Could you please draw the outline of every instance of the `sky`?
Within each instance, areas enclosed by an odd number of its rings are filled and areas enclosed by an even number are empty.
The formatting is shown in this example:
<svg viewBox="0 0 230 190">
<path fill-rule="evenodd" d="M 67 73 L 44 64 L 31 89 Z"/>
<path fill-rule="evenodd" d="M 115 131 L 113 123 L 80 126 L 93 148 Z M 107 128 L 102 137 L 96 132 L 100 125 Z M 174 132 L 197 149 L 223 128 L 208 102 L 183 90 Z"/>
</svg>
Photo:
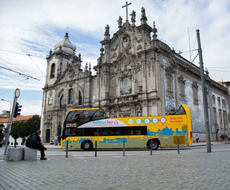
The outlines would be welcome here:
<svg viewBox="0 0 230 190">
<path fill-rule="evenodd" d="M 83 61 L 83 67 L 86 62 L 90 63 L 94 66 L 100 54 L 100 41 L 104 39 L 105 25 L 110 25 L 110 38 L 118 29 L 118 25 L 117 20 L 120 15 L 125 21 L 126 15 L 126 10 L 121 6 L 125 5 L 125 1 L 119 0 L 37 0 L 0 0 L 0 94 L 0 113 L 4 110 L 9 110 L 12 105 L 16 88 L 20 88 L 20 96 L 17 100 L 22 107 L 21 115 L 41 114 L 43 90 L 45 83 L 46 69 L 47 63 L 46 58 L 50 51 L 58 43 L 63 40 L 66 32 L 68 32 L 70 41 L 76 46 L 76 54 L 81 53 Z M 145 8 L 148 24 L 152 27 L 155 20 L 158 38 L 167 44 L 177 52 L 182 52 L 182 56 L 191 61 L 197 56 L 197 49 L 196 30 L 199 29 L 204 63 L 204 67 L 208 69 L 210 77 L 216 81 L 230 81 L 229 73 L 230 69 L 229 61 L 230 55 L 230 50 L 229 46 L 230 42 L 230 0 L 133 0 L 128 2 L 133 3 L 128 7 L 129 15 L 133 9 L 136 13 L 136 25 L 140 25 L 141 7 Z M 199 66 L 199 61 L 197 57 L 193 62 L 195 65 Z"/>
</svg>

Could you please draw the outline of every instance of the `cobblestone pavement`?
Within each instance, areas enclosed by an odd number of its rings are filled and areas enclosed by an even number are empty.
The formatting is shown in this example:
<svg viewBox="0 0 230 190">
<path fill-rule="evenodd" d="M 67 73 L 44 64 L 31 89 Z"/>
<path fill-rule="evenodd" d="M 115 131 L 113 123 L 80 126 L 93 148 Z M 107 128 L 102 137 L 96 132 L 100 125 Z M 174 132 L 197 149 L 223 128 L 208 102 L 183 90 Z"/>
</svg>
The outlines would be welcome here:
<svg viewBox="0 0 230 190">
<path fill-rule="evenodd" d="M 175 190 L 183 189 L 192 190 L 198 189 L 201 190 L 230 190 L 230 144 L 215 150 L 211 153 L 207 153 L 205 148 L 196 150 L 183 150 L 179 155 L 176 150 L 168 151 L 154 151 L 152 156 L 145 151 L 138 151 L 126 152 L 125 158 L 119 153 L 115 152 L 111 155 L 106 155 L 106 151 L 97 153 L 99 157 L 95 158 L 93 152 L 84 156 L 77 156 L 80 152 L 70 152 L 68 158 L 66 158 L 64 152 L 60 150 L 56 150 L 47 155 L 48 161 L 29 161 L 7 162 L 3 160 L 3 150 L 0 151 L 0 190 L 21 190 L 30 189 L 35 190 L 39 189 L 44 190 L 71 190 L 99 190 L 103 189 L 116 190 L 124 189 L 137 190 Z"/>
</svg>

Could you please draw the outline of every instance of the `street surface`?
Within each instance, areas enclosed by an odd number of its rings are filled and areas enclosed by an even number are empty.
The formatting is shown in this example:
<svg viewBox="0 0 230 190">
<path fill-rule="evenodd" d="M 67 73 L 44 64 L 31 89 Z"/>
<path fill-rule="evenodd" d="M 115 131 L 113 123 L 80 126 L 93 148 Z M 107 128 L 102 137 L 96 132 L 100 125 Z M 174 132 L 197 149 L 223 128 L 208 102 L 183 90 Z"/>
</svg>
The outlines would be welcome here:
<svg viewBox="0 0 230 190">
<path fill-rule="evenodd" d="M 66 159 L 66 152 L 52 145 L 47 146 L 48 150 L 46 152 L 47 161 L 39 161 L 40 153 L 39 151 L 37 161 L 26 161 L 10 162 L 4 161 L 3 155 L 5 147 L 0 148 L 0 166 L 1 170 L 0 177 L 0 190 L 23 190 L 28 189 L 35 190 L 39 189 L 44 190 L 92 190 L 90 189 L 99 190 L 103 189 L 114 190 L 165 190 L 181 190 L 179 189 L 193 190 L 197 189 L 202 190 L 230 190 L 230 144 L 213 143 L 212 148 L 212 153 L 207 153 L 206 146 L 197 146 L 182 148 L 179 155 L 177 149 L 161 149 L 154 151 L 152 156 L 149 151 L 143 150 L 138 150 L 126 151 L 124 157 L 122 150 L 108 151 L 103 150 L 97 152 L 97 158 L 94 151 L 69 151 Z"/>
</svg>

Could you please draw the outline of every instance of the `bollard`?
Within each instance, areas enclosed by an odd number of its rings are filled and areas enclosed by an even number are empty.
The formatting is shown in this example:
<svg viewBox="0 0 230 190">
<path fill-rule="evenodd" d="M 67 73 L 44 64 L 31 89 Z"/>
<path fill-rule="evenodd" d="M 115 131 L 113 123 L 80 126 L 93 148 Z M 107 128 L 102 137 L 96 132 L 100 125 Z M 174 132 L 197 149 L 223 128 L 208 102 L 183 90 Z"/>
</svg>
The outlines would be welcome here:
<svg viewBox="0 0 230 190">
<path fill-rule="evenodd" d="M 152 155 L 152 140 L 153 142 L 152 138 L 151 140 L 150 144 L 151 142 L 150 147 L 150 155 Z"/>
<path fill-rule="evenodd" d="M 95 157 L 97 157 L 97 141 L 95 141 Z"/>
<path fill-rule="evenodd" d="M 125 156 L 125 141 L 123 139 L 123 156 Z"/>
<path fill-rule="evenodd" d="M 68 158 L 68 139 L 66 142 L 66 158 Z"/>
<path fill-rule="evenodd" d="M 180 150 L 179 141 L 179 137 L 177 138 L 178 150 L 178 154 L 180 154 Z"/>
</svg>

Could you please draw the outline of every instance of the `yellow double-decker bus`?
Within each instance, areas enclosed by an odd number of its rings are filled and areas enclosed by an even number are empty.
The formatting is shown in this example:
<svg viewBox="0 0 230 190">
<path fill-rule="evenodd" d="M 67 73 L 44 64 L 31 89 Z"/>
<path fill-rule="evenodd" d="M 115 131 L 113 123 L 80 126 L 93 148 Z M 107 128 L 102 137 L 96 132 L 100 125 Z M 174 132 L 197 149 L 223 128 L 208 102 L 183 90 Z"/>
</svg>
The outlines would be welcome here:
<svg viewBox="0 0 230 190">
<path fill-rule="evenodd" d="M 92 108 L 74 109 L 70 110 L 65 120 L 64 125 L 63 133 L 61 141 L 61 147 L 65 149 L 67 140 L 68 140 L 69 149 L 76 149 L 91 150 L 95 148 L 95 142 L 97 142 L 97 148 L 122 148 L 125 141 L 125 148 L 149 148 L 152 141 L 152 149 L 157 150 L 160 146 L 161 148 L 168 147 L 176 147 L 179 139 L 180 146 L 188 146 L 192 144 L 192 128 L 190 110 L 186 105 L 181 105 L 179 109 L 173 115 L 155 116 L 127 117 L 119 118 L 111 118 L 107 117 L 104 111 L 97 108 Z"/>
</svg>

